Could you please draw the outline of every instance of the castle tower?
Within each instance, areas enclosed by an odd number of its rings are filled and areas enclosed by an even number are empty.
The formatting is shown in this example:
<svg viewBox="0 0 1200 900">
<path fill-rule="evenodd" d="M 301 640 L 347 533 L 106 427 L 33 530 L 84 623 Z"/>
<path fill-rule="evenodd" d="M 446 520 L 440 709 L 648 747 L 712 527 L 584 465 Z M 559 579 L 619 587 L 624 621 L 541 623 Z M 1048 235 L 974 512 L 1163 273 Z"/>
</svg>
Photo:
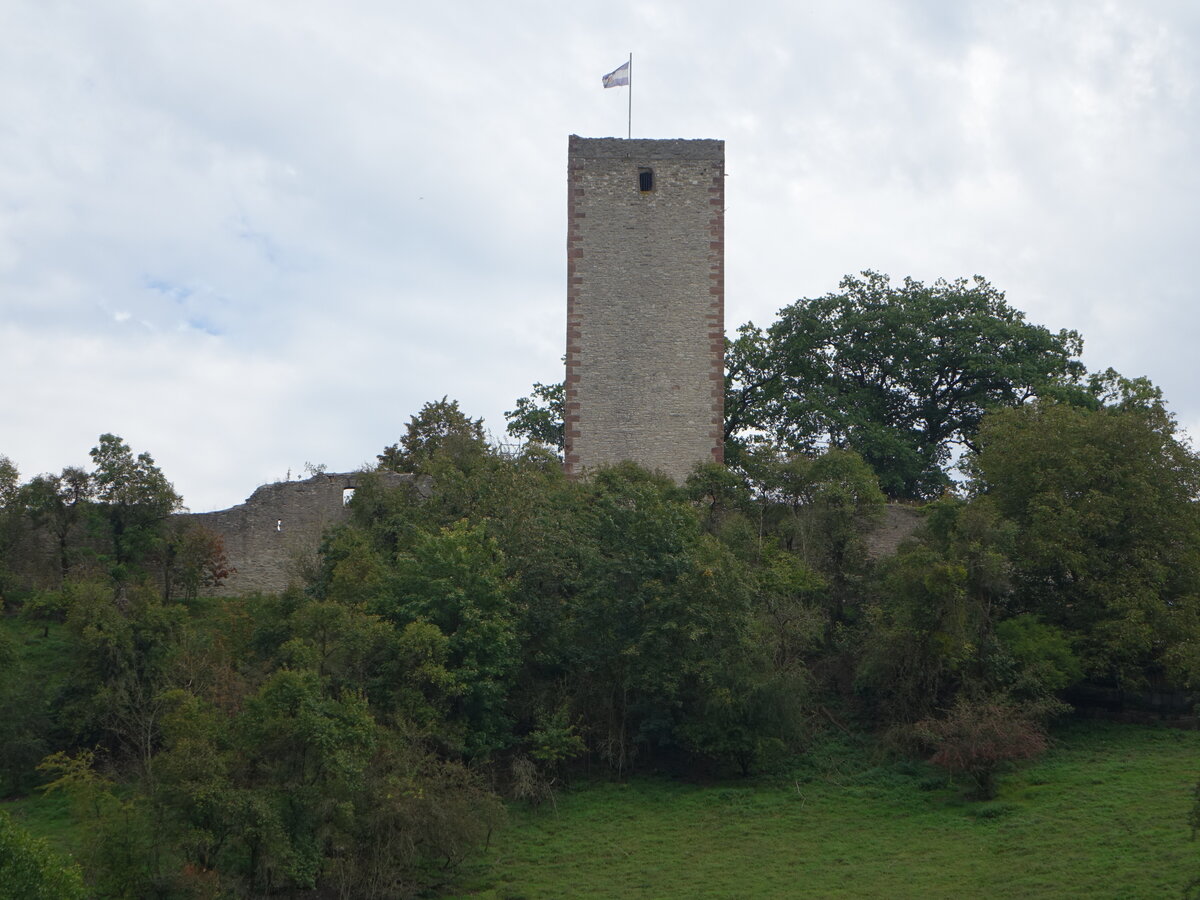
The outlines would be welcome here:
<svg viewBox="0 0 1200 900">
<path fill-rule="evenodd" d="M 565 402 L 565 454 L 567 474 L 576 475 L 596 466 L 630 460 L 682 482 L 697 462 L 723 461 L 723 416 L 724 292 L 723 269 L 724 144 L 723 140 L 661 140 L 589 139 L 571 135 L 569 146 L 568 207 L 568 297 Z"/>
</svg>

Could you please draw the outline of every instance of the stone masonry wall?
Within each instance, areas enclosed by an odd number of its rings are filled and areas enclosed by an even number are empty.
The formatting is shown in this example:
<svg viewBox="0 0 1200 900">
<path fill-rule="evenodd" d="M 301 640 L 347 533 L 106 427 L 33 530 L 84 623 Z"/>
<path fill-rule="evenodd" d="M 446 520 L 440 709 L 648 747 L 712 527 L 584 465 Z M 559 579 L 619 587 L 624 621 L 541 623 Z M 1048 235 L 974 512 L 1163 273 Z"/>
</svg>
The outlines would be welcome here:
<svg viewBox="0 0 1200 900">
<path fill-rule="evenodd" d="M 269 484 L 257 488 L 245 503 L 225 510 L 183 516 L 222 535 L 229 564 L 236 570 L 223 585 L 208 593 L 222 595 L 236 595 L 254 592 L 273 593 L 282 591 L 298 577 L 304 564 L 315 559 L 324 530 L 348 517 L 344 492 L 357 486 L 361 473 L 317 474 L 304 481 Z M 430 478 L 378 472 L 372 477 L 381 478 L 387 486 L 409 485 L 427 496 L 430 490 Z"/>
<path fill-rule="evenodd" d="M 569 138 L 568 214 L 568 296 L 566 400 L 566 469 L 573 476 L 590 468 L 629 459 L 682 481 L 697 462 L 723 459 L 724 280 L 723 275 L 724 141 L 715 140 L 653 140 Z M 653 191 L 640 190 L 639 170 L 653 171 Z"/>
</svg>

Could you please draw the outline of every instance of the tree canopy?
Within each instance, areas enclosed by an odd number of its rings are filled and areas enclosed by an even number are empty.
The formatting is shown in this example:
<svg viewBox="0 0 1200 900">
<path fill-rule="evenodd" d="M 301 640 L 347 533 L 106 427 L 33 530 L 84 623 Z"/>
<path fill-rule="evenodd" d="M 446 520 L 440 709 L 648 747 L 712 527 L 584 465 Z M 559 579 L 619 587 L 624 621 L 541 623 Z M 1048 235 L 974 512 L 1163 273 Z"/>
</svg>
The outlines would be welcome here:
<svg viewBox="0 0 1200 900">
<path fill-rule="evenodd" d="M 765 333 L 748 324 L 729 347 L 731 438 L 758 431 L 785 448 L 808 451 L 826 445 L 856 450 L 878 474 L 885 492 L 894 497 L 935 497 L 949 483 L 945 469 L 955 446 L 970 447 L 983 415 L 990 409 L 1018 406 L 1046 392 L 1077 384 L 1086 372 L 1077 358 L 1083 344 L 1074 331 L 1055 332 L 1026 322 L 1024 314 L 1007 304 L 1003 293 L 981 277 L 925 284 L 909 277 L 897 286 L 885 275 L 870 271 L 842 279 L 840 290 L 820 298 L 802 299 L 785 308 Z"/>
<path fill-rule="evenodd" d="M 511 436 L 530 441 L 535 441 L 556 449 L 561 452 L 564 448 L 564 384 L 560 382 L 547 385 L 539 383 L 533 385 L 530 396 L 518 398 L 514 409 L 506 412 L 505 416 L 508 421 L 507 431 Z"/>
<path fill-rule="evenodd" d="M 159 527 L 168 515 L 182 508 L 182 500 L 147 451 L 140 453 L 135 457 L 130 447 L 116 434 L 102 434 L 90 453 L 95 468 L 91 475 L 92 495 L 111 530 L 114 561 L 117 566 L 128 565 L 141 555 L 149 551 L 160 536 Z M 74 480 L 68 475 L 65 488 L 73 490 Z"/>
<path fill-rule="evenodd" d="M 1134 686 L 1167 674 L 1175 681 L 1196 677 L 1200 650 L 1196 628 L 1200 609 L 1200 460 L 1176 433 L 1174 422 L 1159 401 L 1135 390 L 1115 405 L 1091 409 L 1045 402 L 997 413 L 985 419 L 978 436 L 979 450 L 969 461 L 972 493 L 988 500 L 1022 535 L 1012 553 L 1018 576 L 1017 611 L 1033 613 L 1071 633 L 1092 676 Z"/>
<path fill-rule="evenodd" d="M 418 413 L 410 418 L 403 437 L 395 444 L 388 446 L 378 456 L 380 468 L 398 472 L 424 472 L 432 459 L 440 457 L 462 460 L 482 455 L 485 442 L 482 419 L 471 419 L 462 412 L 457 401 L 444 397 L 439 401 L 426 403 Z"/>
</svg>

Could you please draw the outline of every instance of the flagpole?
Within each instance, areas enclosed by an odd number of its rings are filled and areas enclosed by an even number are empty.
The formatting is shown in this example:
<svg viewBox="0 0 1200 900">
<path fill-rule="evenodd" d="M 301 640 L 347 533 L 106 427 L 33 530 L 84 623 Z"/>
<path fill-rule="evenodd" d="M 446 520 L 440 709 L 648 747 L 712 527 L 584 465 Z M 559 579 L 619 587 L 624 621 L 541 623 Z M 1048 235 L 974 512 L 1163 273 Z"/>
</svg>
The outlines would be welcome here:
<svg viewBox="0 0 1200 900">
<path fill-rule="evenodd" d="M 632 52 L 629 53 L 629 82 L 628 105 L 627 139 L 631 139 L 631 121 L 632 99 Z"/>
</svg>

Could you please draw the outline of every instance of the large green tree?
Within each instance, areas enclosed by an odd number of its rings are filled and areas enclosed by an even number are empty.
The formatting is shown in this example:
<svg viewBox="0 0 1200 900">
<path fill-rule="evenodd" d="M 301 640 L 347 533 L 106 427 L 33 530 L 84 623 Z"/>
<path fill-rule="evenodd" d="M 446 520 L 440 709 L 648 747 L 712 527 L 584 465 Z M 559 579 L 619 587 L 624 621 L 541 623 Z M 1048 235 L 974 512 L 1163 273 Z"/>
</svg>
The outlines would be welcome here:
<svg viewBox="0 0 1200 900">
<path fill-rule="evenodd" d="M 463 749 L 467 755 L 477 757 L 504 746 L 510 725 L 505 714 L 505 699 L 520 659 L 516 635 L 516 613 L 512 601 L 512 586 L 505 574 L 503 555 L 495 541 L 486 535 L 484 527 L 463 521 L 434 533 L 412 532 L 412 546 L 399 555 L 381 591 L 370 605 L 372 611 L 401 628 L 414 623 L 430 623 L 447 639 L 447 666 L 456 684 L 450 716 L 464 727 Z"/>
<path fill-rule="evenodd" d="M 0 454 L 0 607 L 5 593 L 6 574 L 10 564 L 12 549 L 19 537 L 21 509 L 17 501 L 20 485 L 18 467 L 7 457 Z"/>
<path fill-rule="evenodd" d="M 978 437 L 979 451 L 970 462 L 973 492 L 987 497 L 1001 514 L 1016 525 L 1020 538 L 1013 550 L 1020 608 L 1070 632 L 1090 675 L 1135 685 L 1154 677 L 1195 682 L 1200 678 L 1200 469 L 1200 460 L 1176 432 L 1174 421 L 1148 382 L 1117 380 L 1105 406 L 1095 409 L 1043 402 L 986 417 Z"/>
<path fill-rule="evenodd" d="M 875 469 L 887 494 L 898 497 L 935 497 L 949 481 L 944 471 L 955 446 L 969 446 L 986 410 L 1021 405 L 1038 396 L 1079 382 L 1085 371 L 1077 358 L 1083 344 L 1076 331 L 1053 332 L 1033 324 L 1006 302 L 1004 294 L 981 277 L 925 284 L 909 277 L 896 286 L 887 275 L 868 271 L 842 279 L 839 290 L 820 298 L 802 299 L 784 309 L 765 335 L 745 328 L 731 347 L 731 411 L 740 427 L 763 431 L 783 447 L 806 451 L 826 444 L 855 450 Z"/>
<path fill-rule="evenodd" d="M 485 455 L 487 450 L 484 434 L 482 419 L 471 419 L 462 412 L 457 401 L 444 397 L 439 401 L 427 402 L 418 413 L 411 417 L 404 434 L 397 443 L 386 447 L 378 457 L 380 469 L 404 473 L 426 472 L 434 458 L 447 458 L 462 466 Z"/>
<path fill-rule="evenodd" d="M 91 476 L 80 467 L 65 467 L 60 475 L 38 475 L 22 487 L 21 494 L 23 508 L 34 526 L 49 531 L 55 545 L 60 579 L 66 580 L 72 561 L 72 536 L 83 517 L 93 492 Z"/>
<path fill-rule="evenodd" d="M 91 478 L 100 514 L 107 523 L 112 542 L 113 559 L 119 578 L 123 576 L 130 565 L 142 563 L 147 554 L 159 549 L 166 517 L 182 508 L 182 500 L 149 453 L 143 452 L 135 456 L 129 445 L 116 435 L 102 434 L 98 443 L 90 452 L 95 468 Z"/>
</svg>

